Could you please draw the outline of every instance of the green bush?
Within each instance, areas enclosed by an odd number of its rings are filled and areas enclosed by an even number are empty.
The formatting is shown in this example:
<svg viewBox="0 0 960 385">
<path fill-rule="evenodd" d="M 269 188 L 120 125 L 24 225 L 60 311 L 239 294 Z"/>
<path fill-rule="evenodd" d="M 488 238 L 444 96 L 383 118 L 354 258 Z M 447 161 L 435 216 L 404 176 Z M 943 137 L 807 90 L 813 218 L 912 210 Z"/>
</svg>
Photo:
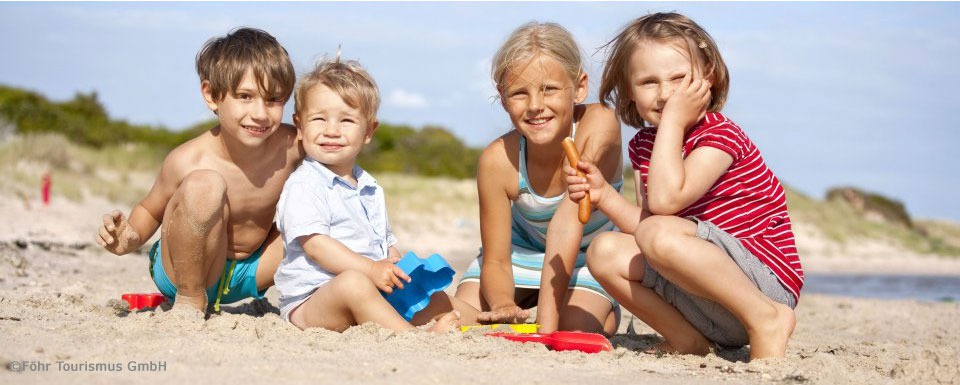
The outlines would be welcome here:
<svg viewBox="0 0 960 385">
<path fill-rule="evenodd" d="M 126 121 L 111 119 L 98 99 L 97 93 L 77 93 L 73 99 L 63 102 L 54 102 L 37 93 L 16 88 L 0 85 L 0 121 L 6 121 L 15 127 L 18 134 L 59 134 L 78 144 L 98 149 L 131 143 L 146 145 L 164 153 L 214 127 L 219 122 L 214 118 L 198 123 L 178 131 L 171 131 L 164 127 L 131 124 Z M 457 178 L 471 178 L 475 176 L 477 162 L 481 150 L 468 147 L 449 131 L 441 127 L 429 126 L 419 129 L 406 126 L 396 126 L 384 123 L 380 125 L 371 143 L 365 147 L 358 160 L 359 165 L 372 172 L 388 172 Z"/>
<path fill-rule="evenodd" d="M 183 133 L 173 132 L 163 127 L 155 127 L 143 125 L 133 125 L 126 122 L 110 119 L 105 109 L 99 101 L 97 93 L 77 93 L 73 99 L 60 103 L 51 101 L 37 93 L 11 87 L 0 85 L 0 117 L 14 125 L 18 134 L 54 133 L 63 135 L 76 143 L 97 148 L 120 143 L 144 143 L 161 146 L 170 149 L 185 141 Z"/>
<path fill-rule="evenodd" d="M 442 176 L 461 179 L 474 177 L 476 173 L 477 163 L 481 150 L 465 146 L 458 138 L 444 128 L 432 126 L 417 130 L 407 126 L 395 126 L 381 123 L 370 144 L 366 145 L 358 159 L 359 165 L 372 172 L 388 172 L 429 176 Z"/>
</svg>

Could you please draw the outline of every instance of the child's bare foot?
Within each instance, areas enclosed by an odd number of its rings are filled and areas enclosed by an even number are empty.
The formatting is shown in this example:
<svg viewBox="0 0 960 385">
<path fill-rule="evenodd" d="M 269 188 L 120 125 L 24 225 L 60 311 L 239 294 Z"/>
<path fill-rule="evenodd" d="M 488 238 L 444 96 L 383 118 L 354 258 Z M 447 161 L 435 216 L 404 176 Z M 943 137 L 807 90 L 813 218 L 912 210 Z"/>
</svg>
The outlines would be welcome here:
<svg viewBox="0 0 960 385">
<path fill-rule="evenodd" d="M 666 341 L 662 341 L 652 346 L 650 346 L 642 350 L 643 353 L 650 354 L 654 354 L 659 356 L 669 354 L 675 354 L 679 352 L 672 345 Z"/>
<path fill-rule="evenodd" d="M 787 343 L 794 330 L 796 323 L 796 317 L 794 311 L 786 305 L 774 302 L 775 314 L 765 322 L 757 327 L 753 332 L 748 331 L 751 348 L 750 360 L 762 358 L 783 357 L 786 355 L 786 349 Z"/>
<path fill-rule="evenodd" d="M 446 333 L 460 328 L 460 312 L 455 310 L 438 317 L 434 325 L 429 328 L 428 331 L 434 333 Z"/>
<path fill-rule="evenodd" d="M 669 354 L 691 354 L 703 356 L 709 354 L 711 350 L 709 342 L 705 340 L 693 343 L 689 346 L 682 348 L 678 348 L 667 341 L 663 341 L 656 344 L 643 350 L 644 353 L 660 355 Z"/>
<path fill-rule="evenodd" d="M 171 311 L 187 311 L 200 312 L 201 314 L 205 313 L 208 304 L 209 303 L 205 292 L 198 296 L 187 296 L 177 292 Z"/>
</svg>

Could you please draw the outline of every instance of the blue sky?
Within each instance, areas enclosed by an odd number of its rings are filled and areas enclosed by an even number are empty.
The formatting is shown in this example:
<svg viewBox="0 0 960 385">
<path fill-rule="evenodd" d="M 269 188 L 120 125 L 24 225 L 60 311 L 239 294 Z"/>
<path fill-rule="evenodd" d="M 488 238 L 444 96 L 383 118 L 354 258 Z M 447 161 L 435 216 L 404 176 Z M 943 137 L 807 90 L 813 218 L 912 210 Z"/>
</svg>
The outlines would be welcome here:
<svg viewBox="0 0 960 385">
<path fill-rule="evenodd" d="M 680 11 L 698 22 L 714 36 L 731 72 L 731 88 L 725 113 L 742 126 L 759 147 L 766 160 L 783 182 L 818 198 L 831 186 L 853 185 L 903 201 L 915 217 L 960 220 L 960 207 L 956 197 L 960 183 L 960 162 L 955 158 L 960 132 L 953 119 L 960 107 L 960 3 L 642 3 L 620 2 L 447 3 L 441 2 L 397 3 L 174 3 L 0 3 L 0 53 L 0 83 L 38 91 L 56 100 L 68 99 L 78 92 L 96 91 L 111 116 L 134 122 L 180 128 L 213 116 L 202 103 L 194 67 L 195 53 L 207 39 L 243 25 L 269 30 L 288 49 L 299 74 L 325 54 L 333 54 L 342 43 L 344 58 L 360 60 L 378 80 L 384 100 L 379 116 L 384 122 L 417 126 L 436 124 L 449 128 L 469 144 L 480 147 L 509 129 L 509 120 L 493 98 L 495 92 L 489 77 L 490 57 L 514 27 L 531 20 L 555 21 L 570 29 L 590 58 L 591 101 L 594 97 L 603 57 L 595 51 L 631 19 L 656 11 Z M 625 128 L 624 137 L 632 136 L 633 129 Z"/>
</svg>

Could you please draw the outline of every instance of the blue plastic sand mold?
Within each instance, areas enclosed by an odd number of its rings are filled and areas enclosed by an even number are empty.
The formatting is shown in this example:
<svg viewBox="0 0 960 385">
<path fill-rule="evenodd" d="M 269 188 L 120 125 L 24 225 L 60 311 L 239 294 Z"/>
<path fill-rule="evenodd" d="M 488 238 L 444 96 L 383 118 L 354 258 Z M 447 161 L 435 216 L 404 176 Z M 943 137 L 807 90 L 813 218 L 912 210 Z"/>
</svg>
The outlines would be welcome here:
<svg viewBox="0 0 960 385">
<path fill-rule="evenodd" d="M 452 282 L 455 273 L 451 266 L 438 254 L 434 254 L 424 259 L 419 258 L 412 252 L 408 252 L 397 264 L 411 279 L 410 283 L 405 283 L 403 290 L 396 290 L 390 295 L 383 293 L 388 302 L 408 321 L 412 319 L 415 313 L 425 308 L 429 303 L 431 295 L 448 287 Z"/>
</svg>

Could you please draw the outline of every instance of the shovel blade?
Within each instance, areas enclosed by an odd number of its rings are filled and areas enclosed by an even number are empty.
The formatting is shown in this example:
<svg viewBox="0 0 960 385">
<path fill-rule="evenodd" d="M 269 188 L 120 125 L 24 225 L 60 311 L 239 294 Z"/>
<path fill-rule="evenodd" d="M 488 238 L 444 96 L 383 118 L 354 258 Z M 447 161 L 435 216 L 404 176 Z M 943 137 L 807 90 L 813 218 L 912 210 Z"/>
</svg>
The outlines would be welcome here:
<svg viewBox="0 0 960 385">
<path fill-rule="evenodd" d="M 551 348 L 558 351 L 562 351 L 573 350 L 588 353 L 595 353 L 614 350 L 612 345 L 608 339 L 601 334 L 580 332 L 564 331 L 560 331 L 551 333 L 550 338 L 552 339 Z"/>
</svg>

